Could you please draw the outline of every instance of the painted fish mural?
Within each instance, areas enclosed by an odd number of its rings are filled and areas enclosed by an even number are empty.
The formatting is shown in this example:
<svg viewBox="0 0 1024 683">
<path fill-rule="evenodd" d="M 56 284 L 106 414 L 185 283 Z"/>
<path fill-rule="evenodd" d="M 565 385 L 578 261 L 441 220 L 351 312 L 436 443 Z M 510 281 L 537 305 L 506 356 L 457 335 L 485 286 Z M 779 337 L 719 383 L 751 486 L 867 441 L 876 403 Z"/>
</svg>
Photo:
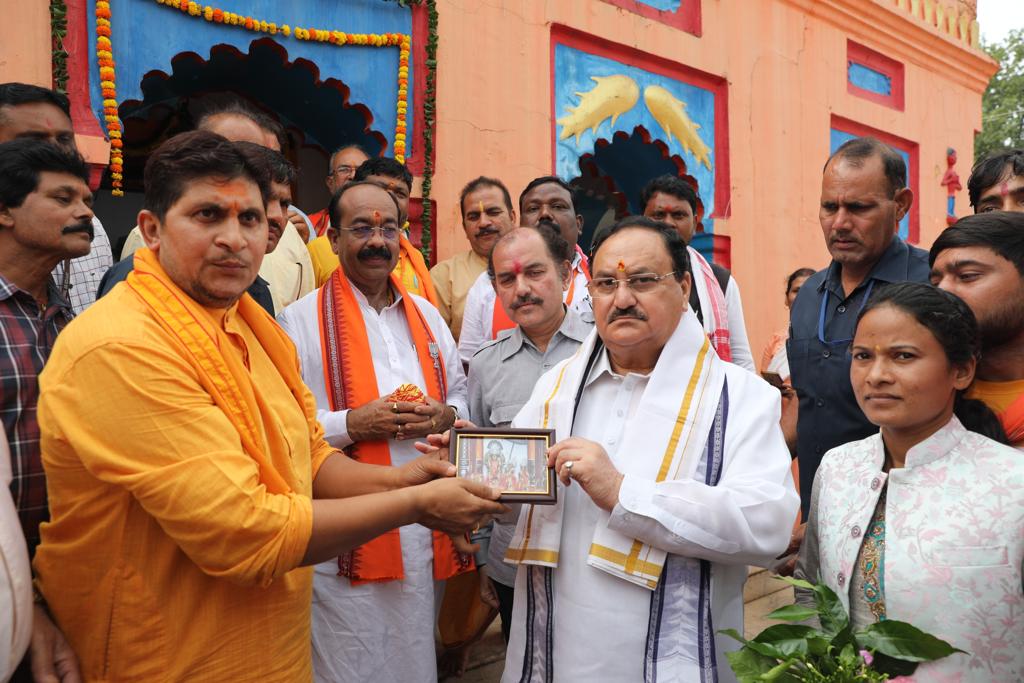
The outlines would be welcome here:
<svg viewBox="0 0 1024 683">
<path fill-rule="evenodd" d="M 644 101 L 651 114 L 664 130 L 670 142 L 674 133 L 681 145 L 698 161 L 710 169 L 710 149 L 701 138 L 698 132 L 700 125 L 691 120 L 685 111 L 686 103 L 676 98 L 666 89 L 660 86 L 648 86 L 644 91 Z"/>
<path fill-rule="evenodd" d="M 620 115 L 632 109 L 638 101 L 640 92 L 639 87 L 633 79 L 624 75 L 613 75 L 609 76 L 590 76 L 597 85 L 587 92 L 575 92 L 581 99 L 576 107 L 565 107 L 569 114 L 556 120 L 558 124 L 563 126 L 559 139 L 563 140 L 574 135 L 578 145 L 581 134 L 589 128 L 596 134 L 598 126 L 606 119 L 610 117 L 612 127 Z"/>
</svg>

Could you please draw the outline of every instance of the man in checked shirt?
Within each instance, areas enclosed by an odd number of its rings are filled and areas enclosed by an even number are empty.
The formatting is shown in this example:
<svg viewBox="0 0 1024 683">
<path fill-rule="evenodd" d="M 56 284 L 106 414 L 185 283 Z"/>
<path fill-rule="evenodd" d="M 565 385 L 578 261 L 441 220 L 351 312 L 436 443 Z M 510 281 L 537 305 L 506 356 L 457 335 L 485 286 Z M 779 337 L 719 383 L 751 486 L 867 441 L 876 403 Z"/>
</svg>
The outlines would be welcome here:
<svg viewBox="0 0 1024 683">
<path fill-rule="evenodd" d="M 72 153 L 78 153 L 70 114 L 70 105 L 67 96 L 39 86 L 13 82 L 0 84 L 0 143 L 16 139 L 31 139 L 48 141 Z M 96 301 L 100 280 L 113 263 L 110 241 L 100 221 L 94 216 L 92 220 L 93 230 L 91 249 L 87 254 L 71 260 L 66 282 L 64 280 L 64 269 L 69 261 L 62 261 L 54 268 L 53 277 L 59 288 L 66 284 L 68 299 L 76 316 Z"/>
<path fill-rule="evenodd" d="M 12 492 L 31 557 L 39 541 L 39 525 L 48 519 L 47 490 L 40 452 L 40 431 L 36 413 L 39 393 L 38 376 L 48 359 L 57 336 L 73 316 L 69 302 L 63 297 L 50 273 L 60 261 L 88 254 L 93 236 L 92 194 L 87 184 L 87 167 L 77 152 L 39 140 L 21 139 L 0 144 L 0 418 L 11 448 Z M 37 608 L 31 649 L 34 660 L 47 645 L 60 670 L 75 658 L 43 611 Z M 23 664 L 13 680 L 25 680 L 27 665 Z M 40 669 L 35 673 L 38 681 L 47 671 Z"/>
</svg>

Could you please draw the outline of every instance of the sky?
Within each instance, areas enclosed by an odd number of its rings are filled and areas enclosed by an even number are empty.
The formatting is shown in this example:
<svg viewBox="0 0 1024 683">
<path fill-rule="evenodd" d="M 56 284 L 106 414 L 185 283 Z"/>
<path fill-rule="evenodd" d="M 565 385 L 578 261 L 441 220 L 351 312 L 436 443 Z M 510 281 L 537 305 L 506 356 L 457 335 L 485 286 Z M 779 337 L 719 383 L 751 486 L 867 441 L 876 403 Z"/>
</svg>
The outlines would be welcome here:
<svg viewBox="0 0 1024 683">
<path fill-rule="evenodd" d="M 980 26 L 981 35 L 986 42 L 1001 42 L 1010 30 L 1024 28 L 1024 2 L 1020 0 L 978 0 L 978 19 Z"/>
</svg>

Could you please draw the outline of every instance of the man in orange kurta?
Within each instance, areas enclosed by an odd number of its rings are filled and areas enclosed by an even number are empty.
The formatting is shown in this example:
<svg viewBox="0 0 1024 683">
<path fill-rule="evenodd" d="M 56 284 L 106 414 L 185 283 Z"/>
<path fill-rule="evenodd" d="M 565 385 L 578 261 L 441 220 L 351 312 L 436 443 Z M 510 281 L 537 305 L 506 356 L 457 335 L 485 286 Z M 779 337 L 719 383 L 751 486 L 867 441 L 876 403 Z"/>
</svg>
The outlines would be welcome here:
<svg viewBox="0 0 1024 683">
<path fill-rule="evenodd" d="M 435 477 L 452 473 L 448 463 L 425 456 L 397 469 L 354 462 L 327 444 L 315 416 L 314 400 L 302 382 L 293 345 L 269 315 L 244 292 L 255 277 L 266 246 L 268 181 L 231 142 L 201 130 L 172 138 L 152 154 L 145 170 L 146 199 L 138 222 L 148 247 L 136 253 L 134 273 L 65 330 L 41 379 L 42 458 L 49 478 L 51 522 L 42 527 L 42 542 L 35 560 L 38 588 L 78 656 L 85 681 L 310 681 L 310 565 L 341 554 L 391 528 L 415 522 L 455 534 L 474 527 L 484 516 L 501 510 L 494 491 L 459 479 Z"/>
</svg>

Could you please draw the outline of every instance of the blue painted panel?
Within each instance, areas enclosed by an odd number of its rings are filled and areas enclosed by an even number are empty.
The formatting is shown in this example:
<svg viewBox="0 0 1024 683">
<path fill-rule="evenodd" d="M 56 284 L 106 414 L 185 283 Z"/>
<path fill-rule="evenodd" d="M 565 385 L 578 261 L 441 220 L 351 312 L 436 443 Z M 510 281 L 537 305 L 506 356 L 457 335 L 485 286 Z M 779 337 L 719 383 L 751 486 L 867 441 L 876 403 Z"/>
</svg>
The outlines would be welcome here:
<svg viewBox="0 0 1024 683">
<path fill-rule="evenodd" d="M 846 142 L 859 136 L 843 131 L 835 129 L 830 129 L 830 153 L 834 153 L 840 146 Z M 898 234 L 901 239 L 907 240 L 909 236 L 909 211 L 899 223 Z M 909 183 L 910 156 L 908 151 L 894 146 L 894 148 L 902 157 L 906 166 L 908 181 Z"/>
<path fill-rule="evenodd" d="M 884 96 L 891 96 L 892 92 L 892 82 L 890 77 L 885 74 L 867 67 L 857 62 L 850 62 L 848 66 L 848 80 L 855 86 L 868 91 Z"/>
<path fill-rule="evenodd" d="M 251 43 L 269 36 L 230 26 L 209 22 L 149 0 L 124 0 L 112 4 L 112 44 L 116 65 L 118 102 L 143 99 L 141 84 L 147 72 L 156 70 L 171 73 L 171 60 L 180 53 L 193 52 L 203 59 L 209 59 L 212 45 L 228 44 L 247 54 Z M 272 38 L 285 49 L 291 62 L 301 58 L 312 62 L 318 67 L 320 79 L 337 78 L 350 88 L 349 102 L 365 104 L 373 114 L 372 128 L 381 132 L 392 142 L 395 130 L 399 49 L 356 46 L 336 47 L 330 44 L 305 41 L 279 35 Z M 219 9 L 282 24 L 350 33 L 411 33 L 411 12 L 397 3 L 378 0 L 310 0 L 285 4 L 278 0 L 218 0 Z M 102 101 L 95 51 L 90 48 L 91 102 L 99 120 L 103 122 Z M 413 68 L 410 62 L 407 157 L 412 153 L 414 106 L 412 99 Z M 90 46 L 95 45 L 95 22 L 89 21 Z M 88 16 L 94 17 L 95 0 L 89 0 Z"/>
<path fill-rule="evenodd" d="M 681 4 L 681 0 L 637 0 L 638 4 L 646 5 L 662 11 L 674 12 L 678 10 Z"/>
<path fill-rule="evenodd" d="M 581 132 L 578 141 L 575 135 L 556 141 L 556 172 L 569 180 L 580 175 L 579 161 L 582 155 L 593 153 L 597 139 L 611 140 L 618 130 L 631 136 L 637 126 L 643 126 L 650 134 L 652 140 L 659 139 L 667 145 L 669 155 L 680 155 L 687 165 L 687 173 L 696 178 L 705 207 L 705 215 L 711 215 L 715 206 L 714 184 L 715 176 L 715 94 L 711 91 L 635 67 L 559 44 L 555 48 L 555 118 L 560 119 L 570 115 L 570 109 L 579 106 L 581 98 L 577 94 L 593 90 L 597 83 L 590 78 L 618 75 L 627 76 L 637 84 L 640 93 L 636 105 L 617 117 L 613 125 L 609 115 L 600 122 L 595 133 L 591 127 Z M 696 126 L 695 131 L 703 145 L 710 148 L 706 164 L 684 148 L 676 134 L 671 139 L 646 107 L 643 92 L 649 86 L 659 86 L 669 91 L 673 97 L 685 103 L 685 114 Z M 556 138 L 561 136 L 564 125 L 554 122 Z M 711 224 L 705 218 L 705 228 Z"/>
</svg>

